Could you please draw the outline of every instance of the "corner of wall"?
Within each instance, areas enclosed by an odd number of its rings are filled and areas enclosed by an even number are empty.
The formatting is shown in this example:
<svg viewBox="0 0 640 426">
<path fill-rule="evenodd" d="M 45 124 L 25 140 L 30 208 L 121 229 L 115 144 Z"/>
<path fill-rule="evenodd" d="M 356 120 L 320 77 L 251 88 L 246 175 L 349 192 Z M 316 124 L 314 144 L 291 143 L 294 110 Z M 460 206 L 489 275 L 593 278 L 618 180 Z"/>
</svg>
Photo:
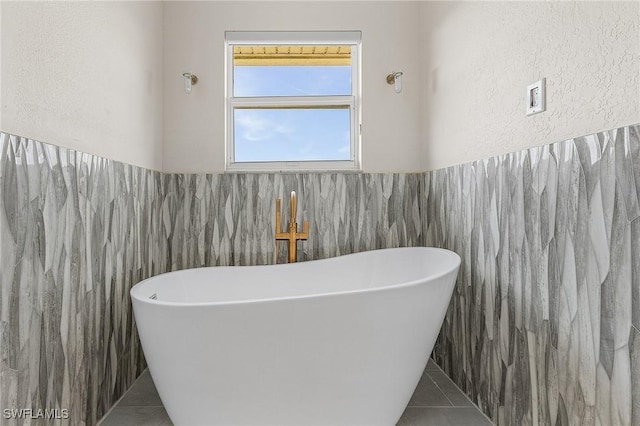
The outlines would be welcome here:
<svg viewBox="0 0 640 426">
<path fill-rule="evenodd" d="M 165 64 L 165 33 L 164 29 L 165 27 L 166 1 L 161 1 L 161 43 L 160 41 L 161 49 L 161 55 L 160 60 L 162 73 L 160 77 L 161 91 L 161 105 L 160 116 L 161 120 L 159 140 L 159 159 L 158 161 L 159 167 L 158 171 L 165 172 L 165 136 L 166 132 L 165 115 L 165 107 L 166 109 L 165 100 L 164 82 Z"/>
<path fill-rule="evenodd" d="M 2 89 L 3 85 L 3 65 L 2 57 L 3 59 L 2 51 L 2 47 L 3 41 L 6 37 L 3 37 L 2 12 L 3 7 L 3 3 L 4 2 L 0 1 L 0 131 L 4 130 L 3 115 L 4 106 Z"/>
</svg>

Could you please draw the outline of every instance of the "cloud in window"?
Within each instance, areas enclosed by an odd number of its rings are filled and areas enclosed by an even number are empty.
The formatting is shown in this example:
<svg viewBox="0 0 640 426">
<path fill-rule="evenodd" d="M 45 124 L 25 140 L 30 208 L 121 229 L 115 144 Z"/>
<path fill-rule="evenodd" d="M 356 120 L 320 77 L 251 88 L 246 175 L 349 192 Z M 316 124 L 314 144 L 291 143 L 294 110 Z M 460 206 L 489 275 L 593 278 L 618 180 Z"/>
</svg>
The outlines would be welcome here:
<svg viewBox="0 0 640 426">
<path fill-rule="evenodd" d="M 281 121 L 276 121 L 271 119 L 260 110 L 245 111 L 241 113 L 236 112 L 237 116 L 236 123 L 241 133 L 241 136 L 248 141 L 262 141 L 269 140 L 277 136 L 281 137 L 295 133 L 295 128 L 289 123 Z"/>
</svg>

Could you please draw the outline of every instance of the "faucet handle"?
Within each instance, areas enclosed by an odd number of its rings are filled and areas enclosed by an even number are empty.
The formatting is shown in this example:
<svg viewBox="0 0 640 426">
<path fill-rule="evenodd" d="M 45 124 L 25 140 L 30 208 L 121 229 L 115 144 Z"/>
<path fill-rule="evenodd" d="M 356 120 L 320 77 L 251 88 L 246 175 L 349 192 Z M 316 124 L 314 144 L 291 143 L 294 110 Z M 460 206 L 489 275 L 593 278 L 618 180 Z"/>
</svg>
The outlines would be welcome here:
<svg viewBox="0 0 640 426">
<path fill-rule="evenodd" d="M 303 232 L 298 234 L 299 239 L 307 239 L 309 235 L 309 223 L 306 219 L 303 223 Z"/>
</svg>

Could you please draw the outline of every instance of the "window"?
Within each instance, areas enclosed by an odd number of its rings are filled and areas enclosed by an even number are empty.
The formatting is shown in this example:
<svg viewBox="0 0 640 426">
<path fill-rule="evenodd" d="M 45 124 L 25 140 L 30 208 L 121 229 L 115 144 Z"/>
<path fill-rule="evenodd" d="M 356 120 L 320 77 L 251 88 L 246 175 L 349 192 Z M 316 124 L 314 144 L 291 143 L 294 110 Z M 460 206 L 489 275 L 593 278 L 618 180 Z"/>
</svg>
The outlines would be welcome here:
<svg viewBox="0 0 640 426">
<path fill-rule="evenodd" d="M 359 63 L 360 32 L 226 32 L 226 170 L 360 170 Z"/>
</svg>

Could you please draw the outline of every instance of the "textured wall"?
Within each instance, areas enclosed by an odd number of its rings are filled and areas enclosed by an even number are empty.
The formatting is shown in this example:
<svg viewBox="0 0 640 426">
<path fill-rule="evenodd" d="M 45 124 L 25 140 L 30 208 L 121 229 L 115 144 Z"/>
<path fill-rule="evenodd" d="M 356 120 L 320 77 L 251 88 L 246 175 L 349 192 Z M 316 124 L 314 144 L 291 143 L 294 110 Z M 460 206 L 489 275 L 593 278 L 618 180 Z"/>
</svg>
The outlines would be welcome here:
<svg viewBox="0 0 640 426">
<path fill-rule="evenodd" d="M 567 425 L 640 425 L 640 126 L 636 125 L 426 173 L 424 199 L 425 243 L 458 251 L 463 259 L 458 281 L 434 354 L 437 361 L 468 395 L 499 425 L 538 424 Z"/>
<path fill-rule="evenodd" d="M 6 408 L 23 409 L 69 409 L 72 424 L 94 424 L 131 384 L 145 366 L 130 308 L 129 289 L 140 280 L 163 271 L 164 262 L 156 263 L 155 259 L 165 259 L 166 244 L 160 244 L 158 221 L 163 193 L 160 173 L 1 133 L 0 138 L 0 370 L 0 411 Z M 7 420 L 1 411 L 0 424 L 23 424 Z"/>
<path fill-rule="evenodd" d="M 426 101 L 424 156 L 424 170 L 431 170 L 511 152 L 640 122 L 640 106 L 637 95 L 640 87 L 640 1 L 565 2 L 561 1 L 539 2 L 472 1 L 468 2 L 423 2 L 423 97 Z M 547 111 L 530 117 L 525 116 L 526 86 L 543 77 L 547 79 Z"/>
<path fill-rule="evenodd" d="M 44 1 L 2 1 L 2 17 L 0 37 L 2 56 L 0 106 L 1 113 L 0 130 L 157 170 L 162 169 L 162 76 L 163 4 L 157 1 L 92 1 L 88 2 Z"/>
<path fill-rule="evenodd" d="M 422 233 L 419 199 L 421 174 L 302 173 L 298 174 L 179 174 L 165 175 L 166 198 L 162 214 L 162 220 L 170 248 L 167 268 L 173 270 L 196 266 L 271 264 L 275 259 L 275 198 L 283 198 L 283 229 L 289 221 L 289 192 L 295 190 L 298 197 L 298 223 L 301 230 L 303 219 L 310 222 L 309 240 L 299 243 L 299 260 L 317 259 L 379 248 L 420 245 Z M 279 242 L 278 263 L 286 263 L 286 242 Z"/>
<path fill-rule="evenodd" d="M 295 189 L 299 195 L 298 218 L 310 220 L 310 239 L 300 243 L 300 260 L 320 258 L 376 248 L 419 245 L 422 230 L 419 201 L 421 174 L 366 174 L 344 173 L 316 174 L 164 174 L 66 149 L 0 133 L 0 343 L 0 409 L 69 409 L 72 424 L 94 424 L 124 392 L 145 366 L 132 313 L 129 292 L 132 285 L 147 277 L 170 270 L 211 265 L 271 264 L 275 261 L 274 227 L 275 197 L 284 197 L 284 225 L 288 222 L 288 194 Z M 286 260 L 285 243 L 279 243 L 279 262 Z M 16 424 L 8 420 L 0 410 L 0 424 Z"/>
<path fill-rule="evenodd" d="M 363 31 L 363 168 L 369 172 L 411 172 L 429 170 L 586 134 L 617 126 L 640 122 L 640 107 L 631 93 L 640 92 L 640 4 L 636 2 L 329 2 L 209 2 L 171 1 L 87 2 L 1 1 L 0 126 L 2 130 L 155 169 L 176 172 L 220 172 L 224 164 L 224 88 L 223 35 L 225 30 L 314 29 L 359 29 Z M 547 77 L 548 112 L 527 118 L 524 114 L 525 86 L 541 77 Z M 399 69 L 404 72 L 404 92 L 396 95 L 383 79 L 390 71 Z M 200 75 L 200 83 L 189 96 L 184 93 L 181 74 L 188 70 Z M 197 159 L 184 153 L 199 152 Z"/>
</svg>

